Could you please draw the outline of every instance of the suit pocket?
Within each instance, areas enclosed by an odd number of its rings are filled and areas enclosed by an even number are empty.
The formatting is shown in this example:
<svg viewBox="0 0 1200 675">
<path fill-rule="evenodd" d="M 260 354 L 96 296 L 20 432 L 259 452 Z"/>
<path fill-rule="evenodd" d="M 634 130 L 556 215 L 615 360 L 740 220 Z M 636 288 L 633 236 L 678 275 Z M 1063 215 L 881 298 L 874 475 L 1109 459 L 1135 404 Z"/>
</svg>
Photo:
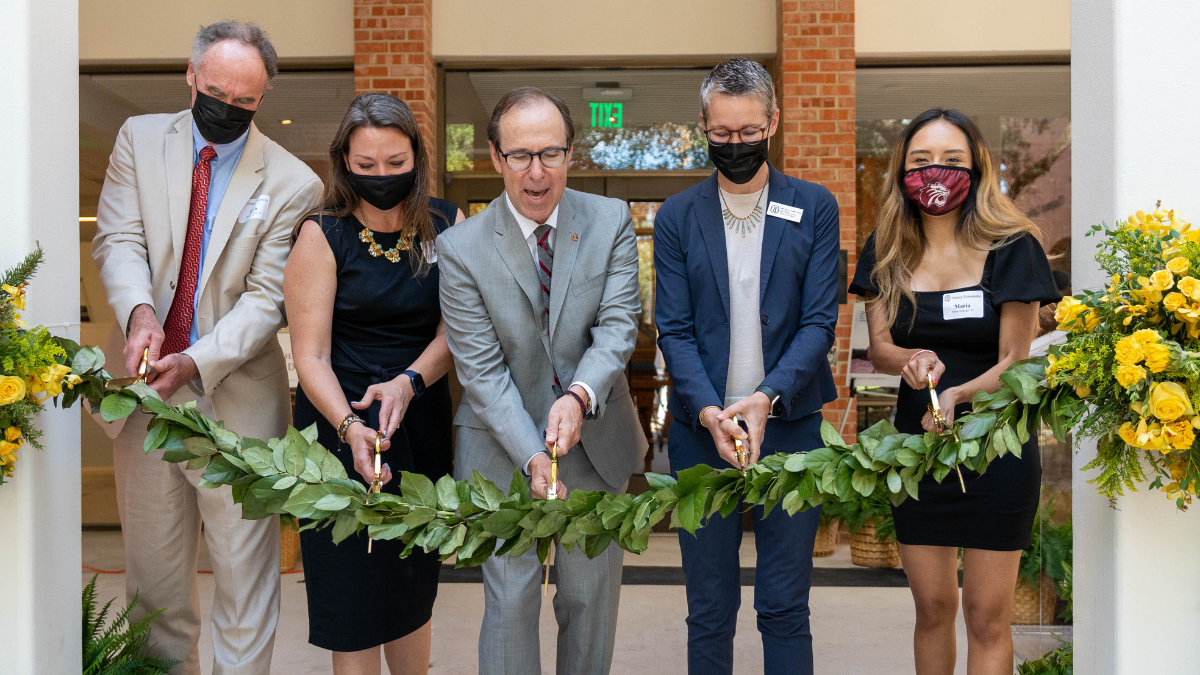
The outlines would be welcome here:
<svg viewBox="0 0 1200 675">
<path fill-rule="evenodd" d="M 251 377 L 256 380 L 261 380 L 273 375 L 286 367 L 286 363 L 280 349 L 268 349 L 268 350 L 248 361 L 243 366 Z"/>
<path fill-rule="evenodd" d="M 596 288 L 604 285 L 608 271 L 605 271 L 581 283 L 572 285 L 572 296 L 580 296 Z"/>
</svg>

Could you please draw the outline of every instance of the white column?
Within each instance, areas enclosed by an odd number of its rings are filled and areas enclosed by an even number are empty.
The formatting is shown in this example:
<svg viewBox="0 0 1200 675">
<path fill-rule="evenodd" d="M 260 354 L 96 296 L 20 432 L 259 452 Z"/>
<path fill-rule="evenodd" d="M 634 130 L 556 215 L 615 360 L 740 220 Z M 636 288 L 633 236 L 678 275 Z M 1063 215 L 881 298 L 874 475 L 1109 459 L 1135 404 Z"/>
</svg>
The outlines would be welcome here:
<svg viewBox="0 0 1200 675">
<path fill-rule="evenodd" d="M 1154 207 L 1156 199 L 1200 224 L 1200 38 L 1200 5 L 1192 0 L 1072 0 L 1072 173 L 1073 289 L 1098 289 L 1106 282 L 1093 259 L 1095 239 L 1083 236 L 1090 226 Z M 1200 638 L 1200 504 L 1181 514 L 1163 493 L 1144 490 L 1121 498 L 1113 509 L 1086 481 L 1095 475 L 1077 471 L 1095 455 L 1095 444 L 1081 443 L 1074 461 L 1073 500 L 1075 535 L 1075 673 L 1086 675 L 1200 671 L 1200 656 L 1195 647 Z"/>
<path fill-rule="evenodd" d="M 30 286 L 25 317 L 31 324 L 55 325 L 54 333 L 79 339 L 78 154 L 78 25 L 76 0 L 4 0 L 0 32 L 0 177 L 0 268 L 9 268 L 40 242 L 47 259 Z M 50 409 L 41 415 L 45 451 L 22 446 L 14 478 L 0 488 L 0 623 L 5 632 L 0 674 L 78 673 L 81 661 L 80 628 L 80 416 L 77 410 Z"/>
</svg>

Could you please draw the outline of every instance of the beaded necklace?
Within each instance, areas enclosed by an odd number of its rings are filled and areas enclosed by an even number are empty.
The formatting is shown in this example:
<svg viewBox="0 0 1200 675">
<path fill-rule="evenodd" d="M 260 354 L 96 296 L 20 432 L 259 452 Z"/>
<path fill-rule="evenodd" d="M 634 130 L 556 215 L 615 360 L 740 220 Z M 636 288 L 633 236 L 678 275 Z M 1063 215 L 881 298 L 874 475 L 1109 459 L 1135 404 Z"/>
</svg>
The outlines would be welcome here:
<svg viewBox="0 0 1200 675">
<path fill-rule="evenodd" d="M 761 205 L 762 196 L 769 184 L 769 180 L 760 192 L 755 206 L 747 216 L 741 218 L 734 215 L 726 202 L 722 191 L 718 187 L 718 192 L 721 198 L 723 208 L 722 213 L 723 220 L 726 226 L 730 231 L 740 234 L 743 238 L 749 233 L 753 231 L 762 218 L 763 211 Z"/>
</svg>

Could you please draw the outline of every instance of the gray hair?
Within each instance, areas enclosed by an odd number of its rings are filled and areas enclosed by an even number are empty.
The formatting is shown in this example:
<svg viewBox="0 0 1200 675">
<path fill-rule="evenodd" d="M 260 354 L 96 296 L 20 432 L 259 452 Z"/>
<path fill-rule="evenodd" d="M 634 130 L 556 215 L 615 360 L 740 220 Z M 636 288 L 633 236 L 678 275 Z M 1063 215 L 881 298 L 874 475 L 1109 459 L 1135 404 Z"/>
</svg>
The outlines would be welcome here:
<svg viewBox="0 0 1200 675">
<path fill-rule="evenodd" d="M 765 68 L 756 61 L 740 58 L 734 58 L 719 64 L 713 68 L 703 81 L 700 94 L 701 112 L 706 118 L 713 93 L 719 93 L 735 96 L 753 96 L 759 100 L 768 119 L 770 119 L 778 108 L 772 78 Z"/>
<path fill-rule="evenodd" d="M 233 40 L 257 49 L 263 62 L 269 83 L 278 72 L 277 61 L 277 54 L 266 33 L 256 24 L 230 20 L 225 20 L 201 27 L 194 40 L 191 53 L 191 60 L 194 66 L 199 67 L 202 63 L 208 49 L 216 43 L 226 40 Z"/>
</svg>

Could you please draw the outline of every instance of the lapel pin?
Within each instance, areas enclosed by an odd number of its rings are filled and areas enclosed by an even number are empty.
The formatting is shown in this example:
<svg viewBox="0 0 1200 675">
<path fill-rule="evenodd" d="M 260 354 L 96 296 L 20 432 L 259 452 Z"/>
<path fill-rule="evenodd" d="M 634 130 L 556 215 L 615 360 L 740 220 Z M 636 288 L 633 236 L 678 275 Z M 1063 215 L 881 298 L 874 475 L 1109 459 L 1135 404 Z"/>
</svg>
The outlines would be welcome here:
<svg viewBox="0 0 1200 675">
<path fill-rule="evenodd" d="M 571 237 L 572 241 L 576 242 L 580 239 L 577 233 L 572 233 Z"/>
</svg>

